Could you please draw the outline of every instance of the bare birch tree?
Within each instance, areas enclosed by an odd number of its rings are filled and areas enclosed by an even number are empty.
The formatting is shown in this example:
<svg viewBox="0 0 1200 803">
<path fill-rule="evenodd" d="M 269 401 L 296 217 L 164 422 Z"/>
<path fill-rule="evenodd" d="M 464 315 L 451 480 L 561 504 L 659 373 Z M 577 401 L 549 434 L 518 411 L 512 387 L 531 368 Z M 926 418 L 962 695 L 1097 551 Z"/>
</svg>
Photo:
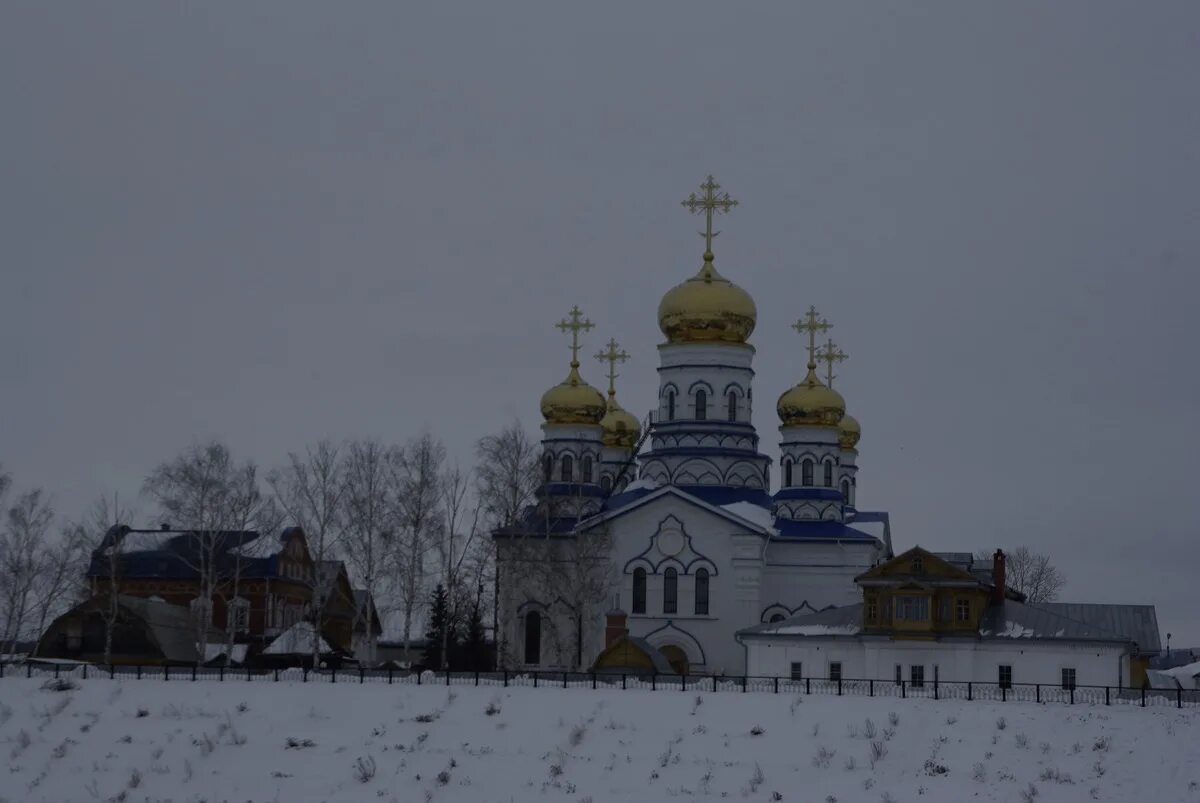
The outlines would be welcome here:
<svg viewBox="0 0 1200 803">
<path fill-rule="evenodd" d="M 355 604 L 354 627 L 365 625 L 369 634 L 371 626 L 371 605 L 377 610 L 379 603 L 387 598 L 394 584 L 392 572 L 387 571 L 389 554 L 395 537 L 396 500 L 391 468 L 394 450 L 375 440 L 362 440 L 349 443 L 345 456 L 346 508 L 346 528 L 345 553 L 354 578 L 367 595 L 367 604 Z"/>
<path fill-rule="evenodd" d="M 54 515 L 50 501 L 39 488 L 19 495 L 6 513 L 0 536 L 0 605 L 5 613 L 1 642 L 6 653 L 14 653 L 18 639 L 28 634 L 31 615 L 36 605 L 36 596 L 39 585 L 44 579 L 48 548 L 47 537 Z"/>
<path fill-rule="evenodd" d="M 521 523 L 527 511 L 536 502 L 536 492 L 541 483 L 540 458 L 540 445 L 532 439 L 519 422 L 514 421 L 497 433 L 483 437 L 476 444 L 476 470 L 477 491 L 489 530 L 513 528 Z M 503 637 L 507 630 L 501 603 L 501 581 L 499 543 L 492 539 L 488 545 L 492 599 L 492 628 L 498 662 L 503 661 L 508 649 Z"/>
<path fill-rule="evenodd" d="M 446 588 L 449 595 L 449 622 L 461 621 L 464 611 L 468 610 L 473 598 L 477 605 L 476 584 L 465 584 L 463 575 L 469 558 L 479 552 L 482 508 L 476 496 L 470 474 L 455 466 L 444 473 L 440 483 L 443 518 L 440 535 L 435 548 L 438 554 L 439 582 Z M 448 669 L 449 653 L 449 636 L 451 627 L 442 627 L 440 654 L 442 665 L 439 669 Z"/>
<path fill-rule="evenodd" d="M 345 501 L 346 486 L 339 447 L 323 440 L 305 450 L 303 454 L 289 453 L 288 465 L 271 473 L 269 481 L 286 516 L 304 531 L 315 565 L 311 581 L 313 590 L 311 608 L 314 623 L 311 658 L 313 668 L 319 666 L 320 648 L 327 607 L 336 582 L 336 573 L 325 571 L 325 561 L 336 560 L 345 532 Z"/>
<path fill-rule="evenodd" d="M 445 455 L 445 446 L 427 432 L 395 451 L 391 464 L 395 493 L 395 518 L 397 525 L 393 546 L 393 561 L 399 582 L 398 595 L 403 623 L 403 637 L 406 649 L 410 642 L 413 623 L 425 600 L 426 558 L 434 542 L 434 537 L 441 524 L 441 480 Z"/>
<path fill-rule="evenodd" d="M 215 441 L 190 447 L 174 459 L 157 466 L 146 481 L 144 489 L 156 502 L 165 520 L 188 533 L 187 547 L 178 555 L 190 569 L 196 573 L 199 587 L 195 619 L 197 649 L 201 655 L 205 654 L 212 617 L 213 600 L 225 593 L 225 586 L 237 587 L 243 563 L 242 549 L 249 544 L 247 538 L 237 533 L 254 522 L 254 513 L 262 507 L 263 501 L 257 487 L 256 470 L 252 463 L 236 465 L 227 447 Z"/>
<path fill-rule="evenodd" d="M 1005 585 L 1025 595 L 1027 602 L 1034 603 L 1055 601 L 1066 582 L 1065 574 L 1052 564 L 1048 555 L 1035 552 L 1027 546 L 1020 546 L 1010 552 L 1005 552 Z M 976 555 L 977 559 L 988 561 L 993 560 L 993 554 L 985 550 Z"/>
<path fill-rule="evenodd" d="M 91 566 L 96 577 L 90 590 L 95 609 L 103 621 L 105 630 L 103 656 L 103 663 L 112 664 L 113 633 L 120 615 L 119 598 L 123 568 L 122 556 L 129 547 L 129 521 L 133 520 L 133 512 L 123 506 L 115 495 L 111 503 L 103 496 L 95 503 L 87 516 L 77 526 L 87 543 L 94 544 Z"/>
</svg>

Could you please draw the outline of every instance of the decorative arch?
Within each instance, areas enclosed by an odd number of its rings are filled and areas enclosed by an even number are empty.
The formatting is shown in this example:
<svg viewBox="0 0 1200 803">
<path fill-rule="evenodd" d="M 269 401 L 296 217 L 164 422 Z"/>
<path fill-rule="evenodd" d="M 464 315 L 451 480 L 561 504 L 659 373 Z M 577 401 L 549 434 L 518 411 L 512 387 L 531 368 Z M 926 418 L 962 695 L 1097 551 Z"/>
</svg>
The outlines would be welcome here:
<svg viewBox="0 0 1200 803">
<path fill-rule="evenodd" d="M 713 388 L 711 384 L 704 380 L 700 379 L 693 382 L 688 388 L 688 395 L 694 395 L 697 390 L 700 389 L 704 390 L 709 396 L 713 395 Z"/>
<path fill-rule="evenodd" d="M 673 513 L 660 520 L 653 535 L 651 535 L 646 547 L 642 552 L 625 563 L 622 569 L 622 574 L 630 574 L 640 567 L 653 574 L 662 574 L 667 567 L 672 567 L 685 576 L 700 567 L 707 569 L 712 577 L 719 574 L 717 567 L 713 561 L 695 549 L 692 537 L 687 531 L 682 521 Z M 657 549 L 659 537 L 666 530 L 677 531 L 683 534 L 684 546 L 675 555 L 658 557 L 663 553 Z"/>
<path fill-rule="evenodd" d="M 732 391 L 737 393 L 741 397 L 745 397 L 745 392 L 740 384 L 736 382 L 729 382 L 723 389 L 722 393 L 725 395 Z"/>
<path fill-rule="evenodd" d="M 814 613 L 831 608 L 836 607 L 831 605 L 825 608 L 819 609 L 810 604 L 807 600 L 803 600 L 797 607 L 790 607 L 780 602 L 776 602 L 764 608 L 760 616 L 760 623 L 768 623 L 772 621 L 772 617 L 782 615 L 784 619 L 803 613 Z"/>
<path fill-rule="evenodd" d="M 830 488 L 834 487 L 834 464 L 833 460 L 827 458 L 823 463 L 823 485 Z"/>
<path fill-rule="evenodd" d="M 785 458 L 783 462 L 783 487 L 791 487 L 793 483 L 793 462 L 791 458 Z"/>
<path fill-rule="evenodd" d="M 698 640 L 691 634 L 675 625 L 672 620 L 668 620 L 664 625 L 648 633 L 644 637 L 647 642 L 657 649 L 672 645 L 679 646 L 686 654 L 690 665 L 697 665 L 706 664 L 705 654 Z"/>
</svg>

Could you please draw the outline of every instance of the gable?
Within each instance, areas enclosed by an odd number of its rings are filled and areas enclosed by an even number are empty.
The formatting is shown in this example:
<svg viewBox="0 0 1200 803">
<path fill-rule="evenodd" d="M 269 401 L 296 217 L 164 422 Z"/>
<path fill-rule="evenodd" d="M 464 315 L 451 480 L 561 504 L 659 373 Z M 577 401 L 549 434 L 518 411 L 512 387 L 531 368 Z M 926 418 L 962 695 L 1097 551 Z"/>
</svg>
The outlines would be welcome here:
<svg viewBox="0 0 1200 803">
<path fill-rule="evenodd" d="M 983 584 L 974 575 L 919 547 L 913 547 L 905 552 L 872 568 L 855 578 L 856 583 L 866 582 L 870 584 L 909 581 L 932 581 L 961 583 L 979 586 Z"/>
<path fill-rule="evenodd" d="M 742 514 L 750 514 L 748 503 L 738 503 L 726 507 L 711 504 L 673 486 L 666 486 L 618 508 L 604 512 L 582 522 L 579 529 L 588 530 L 610 523 L 635 513 L 652 511 L 651 515 L 660 519 L 671 513 L 687 511 L 686 516 L 689 521 L 696 521 L 697 517 L 720 521 L 727 529 L 731 524 L 736 530 L 761 535 L 769 535 L 771 531 Z"/>
</svg>

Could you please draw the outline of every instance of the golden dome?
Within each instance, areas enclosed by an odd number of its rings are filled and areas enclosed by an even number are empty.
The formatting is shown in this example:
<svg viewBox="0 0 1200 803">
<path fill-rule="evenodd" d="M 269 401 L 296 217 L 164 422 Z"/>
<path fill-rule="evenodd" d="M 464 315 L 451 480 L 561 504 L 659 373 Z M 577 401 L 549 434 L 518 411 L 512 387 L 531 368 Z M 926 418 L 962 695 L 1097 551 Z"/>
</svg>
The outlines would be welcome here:
<svg viewBox="0 0 1200 803">
<path fill-rule="evenodd" d="M 842 449 L 854 449 L 861 437 L 861 427 L 857 419 L 848 413 L 845 413 L 839 423 L 839 443 Z"/>
<path fill-rule="evenodd" d="M 754 301 L 748 293 L 719 274 L 714 267 L 712 252 L 705 252 L 704 263 L 697 275 L 675 286 L 665 294 L 659 304 L 658 313 L 660 329 L 671 343 L 690 342 L 724 342 L 745 343 L 755 327 L 757 310 Z"/>
<path fill-rule="evenodd" d="M 640 433 L 640 423 L 636 417 L 622 408 L 616 401 L 614 396 L 610 395 L 606 411 L 599 423 L 603 429 L 602 440 L 605 446 L 628 448 L 633 448 L 637 443 Z"/>
<path fill-rule="evenodd" d="M 837 426 L 845 414 L 845 403 L 843 397 L 835 390 L 824 385 L 815 375 L 815 364 L 809 363 L 807 376 L 801 382 L 781 395 L 777 403 L 777 412 L 784 426 Z"/>
<path fill-rule="evenodd" d="M 603 395 L 597 390 L 583 381 L 578 371 L 578 362 L 573 362 L 567 378 L 561 383 L 544 392 L 540 403 L 541 411 L 547 423 L 556 424 L 597 424 L 605 413 L 606 407 Z"/>
</svg>

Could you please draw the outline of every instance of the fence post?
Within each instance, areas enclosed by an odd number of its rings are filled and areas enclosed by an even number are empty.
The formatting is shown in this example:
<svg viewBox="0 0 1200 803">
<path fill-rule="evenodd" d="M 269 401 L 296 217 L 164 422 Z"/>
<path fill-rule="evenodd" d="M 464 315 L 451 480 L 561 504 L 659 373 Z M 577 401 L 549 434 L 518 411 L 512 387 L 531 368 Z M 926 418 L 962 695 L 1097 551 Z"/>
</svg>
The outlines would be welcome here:
<svg viewBox="0 0 1200 803">
<path fill-rule="evenodd" d="M 223 681 L 224 673 L 224 666 L 222 665 L 218 667 L 219 669 L 219 681 Z M 138 675 L 140 678 L 140 665 L 138 671 Z"/>
<path fill-rule="evenodd" d="M 336 667 L 331 667 L 331 683 L 336 683 Z"/>
<path fill-rule="evenodd" d="M 416 674 L 417 680 L 417 684 L 419 687 L 422 683 L 422 676 L 423 672 L 421 671 L 417 671 Z"/>
<path fill-rule="evenodd" d="M 940 699 L 939 696 L 939 680 L 935 677 L 933 686 L 934 690 L 934 699 L 936 700 Z"/>
<path fill-rule="evenodd" d="M 1070 703 L 1074 705 L 1074 693 L 1075 687 L 1072 683 L 1069 690 L 1069 695 Z"/>
<path fill-rule="evenodd" d="M 626 674 L 623 672 L 621 676 L 622 688 L 624 691 L 626 688 Z"/>
<path fill-rule="evenodd" d="M 1182 687 L 1177 687 L 1177 708 L 1182 708 Z"/>
<path fill-rule="evenodd" d="M 968 681 L 967 687 L 968 693 L 968 701 L 973 701 L 973 683 L 970 681 Z"/>
<path fill-rule="evenodd" d="M 165 664 L 163 666 L 163 678 L 164 682 L 169 680 L 169 665 Z"/>
<path fill-rule="evenodd" d="M 872 697 L 874 696 L 873 685 L 873 679 L 869 679 L 869 696 Z"/>
<path fill-rule="evenodd" d="M 1110 689 L 1106 684 L 1105 689 L 1105 704 L 1106 706 L 1110 705 Z"/>
<path fill-rule="evenodd" d="M 279 672 L 278 668 L 275 668 L 273 674 L 274 678 L 274 682 L 278 682 L 279 680 Z"/>
<path fill-rule="evenodd" d="M 777 694 L 779 693 L 779 677 L 775 676 L 773 679 L 774 683 L 774 693 Z"/>
<path fill-rule="evenodd" d="M 87 677 L 88 664 L 84 663 L 82 669 L 82 676 L 86 681 Z M 3 667 L 4 666 L 0 665 L 0 677 L 3 677 Z"/>
<path fill-rule="evenodd" d="M 54 664 L 54 677 L 57 679 L 59 676 L 59 666 L 56 662 L 56 664 Z"/>
<path fill-rule="evenodd" d="M 742 679 L 742 691 L 744 694 L 747 690 L 748 682 L 748 676 L 744 675 Z"/>
<path fill-rule="evenodd" d="M 566 689 L 568 688 L 568 674 L 565 670 L 563 673 L 563 688 Z"/>
<path fill-rule="evenodd" d="M 906 682 L 902 679 L 900 682 L 902 694 L 902 698 L 906 698 Z"/>
<path fill-rule="evenodd" d="M 1041 700 L 1040 693 L 1040 683 L 1035 684 L 1036 694 L 1036 702 L 1040 704 Z"/>
<path fill-rule="evenodd" d="M 248 665 L 246 671 L 246 679 L 249 683 L 252 679 L 251 669 Z"/>
<path fill-rule="evenodd" d="M 805 691 L 806 695 L 811 695 L 811 677 L 805 679 Z"/>
<path fill-rule="evenodd" d="M 392 685 L 393 681 L 393 667 L 389 665 L 388 670 L 388 685 Z"/>
<path fill-rule="evenodd" d="M 27 678 L 31 678 L 32 674 L 32 664 L 27 662 L 26 664 L 27 672 Z"/>
<path fill-rule="evenodd" d="M 302 667 L 302 682 L 307 683 L 308 667 Z"/>
<path fill-rule="evenodd" d="M 1007 686 L 1001 685 L 1002 697 L 1002 702 L 1007 702 Z"/>
<path fill-rule="evenodd" d="M 837 681 L 837 695 L 842 697 L 842 679 L 840 674 Z"/>
<path fill-rule="evenodd" d="M 538 670 L 533 670 L 532 675 L 533 673 L 533 687 L 536 688 L 538 687 Z"/>
<path fill-rule="evenodd" d="M 116 666 L 111 663 L 110 664 L 110 679 L 115 679 L 115 667 Z"/>
<path fill-rule="evenodd" d="M 656 672 L 652 672 L 652 691 L 656 691 Z"/>
<path fill-rule="evenodd" d="M 192 667 L 191 679 L 194 683 L 197 679 L 197 664 L 194 663 Z"/>
<path fill-rule="evenodd" d="M 597 687 L 597 677 L 594 671 L 591 673 L 592 685 L 594 691 Z"/>
<path fill-rule="evenodd" d="M 1145 708 L 1146 702 L 1146 687 L 1144 684 L 1141 690 L 1141 706 Z"/>
<path fill-rule="evenodd" d="M 687 678 L 686 673 L 681 676 L 682 680 L 681 685 L 681 691 L 686 692 L 687 688 L 686 684 Z"/>
<path fill-rule="evenodd" d="M 142 677 L 142 665 L 138 664 L 136 667 L 136 677 L 139 681 Z"/>
<path fill-rule="evenodd" d="M 503 685 L 506 689 L 508 685 L 508 673 L 507 669 L 502 669 L 502 674 Z"/>
</svg>

